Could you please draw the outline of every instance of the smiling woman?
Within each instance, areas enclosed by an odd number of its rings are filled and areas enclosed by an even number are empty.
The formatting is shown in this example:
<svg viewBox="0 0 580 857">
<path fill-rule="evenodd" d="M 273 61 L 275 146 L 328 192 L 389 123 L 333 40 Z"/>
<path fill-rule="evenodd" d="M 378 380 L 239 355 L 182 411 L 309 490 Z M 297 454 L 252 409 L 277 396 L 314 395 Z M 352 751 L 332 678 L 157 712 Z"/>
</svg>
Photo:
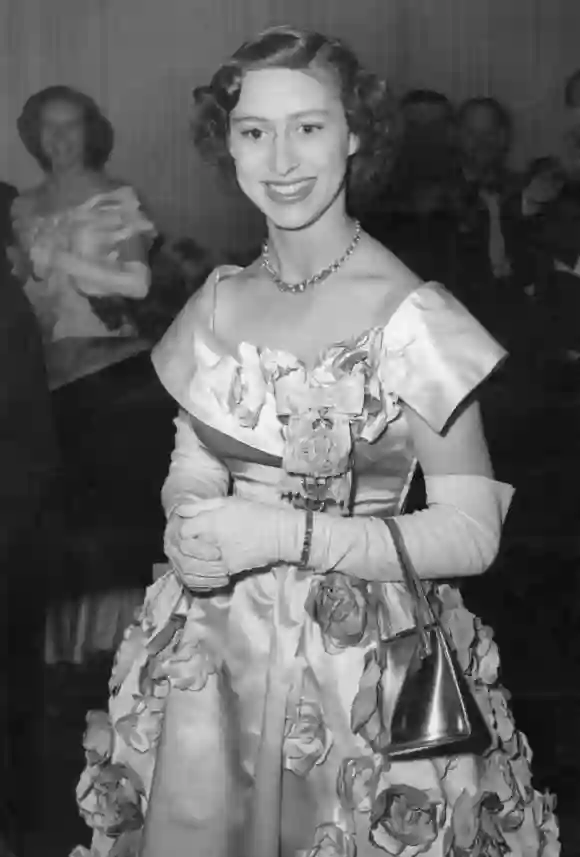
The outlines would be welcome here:
<svg viewBox="0 0 580 857">
<path fill-rule="evenodd" d="M 133 189 L 110 178 L 104 171 L 115 143 L 113 128 L 94 101 L 85 94 L 66 86 L 53 86 L 36 93 L 27 100 L 18 122 L 18 131 L 25 147 L 45 173 L 41 184 L 21 194 L 15 202 L 12 211 L 17 245 L 12 251 L 15 270 L 36 313 L 46 346 L 60 340 L 75 338 L 136 337 L 136 328 L 124 306 L 124 300 L 142 300 L 149 292 L 150 278 L 145 256 L 156 230 L 143 212 Z"/>
<path fill-rule="evenodd" d="M 390 857 L 505 855 L 556 857 L 558 846 L 552 799 L 532 790 L 527 739 L 517 731 L 498 677 L 498 655 L 490 630 L 466 609 L 448 578 L 482 574 L 494 560 L 513 489 L 494 480 L 477 402 L 477 389 L 502 361 L 506 353 L 443 287 L 420 279 L 359 228 L 346 197 L 364 190 L 388 161 L 392 147 L 391 108 L 386 86 L 364 70 L 347 46 L 321 35 L 285 27 L 268 31 L 242 46 L 196 96 L 195 138 L 204 152 L 227 169 L 265 217 L 269 241 L 248 268 L 219 268 L 186 307 L 152 354 L 160 380 L 180 406 L 175 447 L 162 497 L 167 519 L 164 548 L 170 564 L 149 590 L 140 616 L 127 632 L 113 671 L 106 742 L 86 734 L 87 765 L 78 790 L 82 815 L 95 828 L 93 853 L 225 857 Z M 386 518 L 396 517 L 408 551 L 489 727 L 486 757 L 427 752 L 412 761 L 393 760 L 392 717 L 401 692 L 400 677 L 390 655 L 392 638 L 420 622 Z M 405 505 L 418 462 L 425 476 L 427 508 L 412 512 Z M 425 693 L 414 700 L 413 711 L 432 710 Z"/>
<path fill-rule="evenodd" d="M 333 204 L 344 186 L 348 159 L 356 153 L 359 139 L 349 130 L 336 82 L 327 71 L 298 73 L 287 68 L 248 71 L 237 105 L 231 113 L 229 147 L 236 166 L 236 173 L 241 189 L 264 213 L 270 222 L 281 229 L 297 229 L 317 220 L 322 212 Z"/>
</svg>

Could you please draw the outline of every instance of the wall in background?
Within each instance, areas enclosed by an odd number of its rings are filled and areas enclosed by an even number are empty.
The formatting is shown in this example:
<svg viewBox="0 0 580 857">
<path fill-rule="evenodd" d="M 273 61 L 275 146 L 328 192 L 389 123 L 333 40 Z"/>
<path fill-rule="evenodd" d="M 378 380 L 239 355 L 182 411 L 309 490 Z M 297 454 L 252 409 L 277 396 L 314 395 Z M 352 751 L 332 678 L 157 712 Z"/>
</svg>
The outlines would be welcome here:
<svg viewBox="0 0 580 857">
<path fill-rule="evenodd" d="M 441 89 L 455 99 L 481 94 L 496 94 L 512 107 L 516 122 L 516 161 L 522 163 L 532 156 L 557 151 L 562 127 L 562 80 L 580 64 L 577 41 L 580 30 L 580 2 L 576 0 L 251 0 L 0 0 L 0 106 L 3 118 L 0 134 L 1 175 L 21 187 L 37 182 L 39 173 L 16 137 L 15 122 L 24 100 L 34 91 L 53 83 L 67 83 L 87 91 L 103 106 L 116 128 L 117 140 L 111 171 L 138 186 L 162 227 L 178 234 L 190 234 L 218 251 L 221 247 L 242 248 L 257 237 L 260 222 L 243 202 L 219 187 L 212 172 L 200 164 L 189 142 L 188 127 L 191 89 L 207 80 L 220 62 L 245 39 L 269 24 L 289 22 L 314 27 L 348 40 L 370 67 L 389 78 L 397 94 L 412 86 Z"/>
</svg>

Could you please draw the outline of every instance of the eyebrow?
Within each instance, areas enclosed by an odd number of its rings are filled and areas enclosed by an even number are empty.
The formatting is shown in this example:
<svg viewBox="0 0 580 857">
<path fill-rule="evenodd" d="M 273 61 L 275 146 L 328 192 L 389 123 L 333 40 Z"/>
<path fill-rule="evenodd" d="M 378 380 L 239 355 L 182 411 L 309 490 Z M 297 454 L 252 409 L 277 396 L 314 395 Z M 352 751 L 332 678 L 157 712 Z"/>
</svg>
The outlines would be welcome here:
<svg viewBox="0 0 580 857">
<path fill-rule="evenodd" d="M 230 119 L 232 124 L 239 124 L 245 122 L 255 122 L 268 124 L 274 120 L 252 115 L 239 115 L 241 116 L 232 115 Z M 321 116 L 326 117 L 330 115 L 328 110 L 324 109 L 312 109 L 310 110 L 300 111 L 289 114 L 288 118 L 293 119 L 297 119 L 309 116 Z"/>
</svg>

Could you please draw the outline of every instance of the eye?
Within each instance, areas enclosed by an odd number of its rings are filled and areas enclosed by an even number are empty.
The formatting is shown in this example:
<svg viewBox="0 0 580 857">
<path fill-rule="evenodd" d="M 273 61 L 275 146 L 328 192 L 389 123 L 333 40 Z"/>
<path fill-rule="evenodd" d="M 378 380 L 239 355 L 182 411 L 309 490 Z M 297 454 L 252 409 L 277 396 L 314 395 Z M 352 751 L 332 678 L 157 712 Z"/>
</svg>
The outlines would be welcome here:
<svg viewBox="0 0 580 857">
<path fill-rule="evenodd" d="M 263 136 L 264 132 L 258 128 L 250 128 L 240 131 L 242 137 L 256 141 L 260 140 Z"/>
<path fill-rule="evenodd" d="M 300 127 L 301 132 L 306 135 L 311 135 L 323 130 L 323 126 L 319 124 L 313 123 L 303 123 Z"/>
</svg>

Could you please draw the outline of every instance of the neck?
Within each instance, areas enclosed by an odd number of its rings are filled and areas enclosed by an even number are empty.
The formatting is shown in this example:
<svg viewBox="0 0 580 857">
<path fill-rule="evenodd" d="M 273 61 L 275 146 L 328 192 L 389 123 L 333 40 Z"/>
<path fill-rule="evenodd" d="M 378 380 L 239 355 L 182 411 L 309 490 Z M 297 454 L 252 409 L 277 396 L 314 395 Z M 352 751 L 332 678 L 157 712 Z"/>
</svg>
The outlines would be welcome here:
<svg viewBox="0 0 580 857">
<path fill-rule="evenodd" d="M 354 237 L 354 223 L 343 210 L 339 216 L 329 217 L 325 216 L 309 226 L 299 230 L 291 230 L 281 229 L 272 223 L 268 223 L 268 257 L 283 281 L 290 283 L 296 283 L 312 277 L 342 256 Z"/>
<path fill-rule="evenodd" d="M 49 182 L 55 189 L 62 190 L 67 190 L 75 187 L 93 177 L 93 172 L 87 169 L 82 164 L 55 170 L 49 174 Z"/>
</svg>

